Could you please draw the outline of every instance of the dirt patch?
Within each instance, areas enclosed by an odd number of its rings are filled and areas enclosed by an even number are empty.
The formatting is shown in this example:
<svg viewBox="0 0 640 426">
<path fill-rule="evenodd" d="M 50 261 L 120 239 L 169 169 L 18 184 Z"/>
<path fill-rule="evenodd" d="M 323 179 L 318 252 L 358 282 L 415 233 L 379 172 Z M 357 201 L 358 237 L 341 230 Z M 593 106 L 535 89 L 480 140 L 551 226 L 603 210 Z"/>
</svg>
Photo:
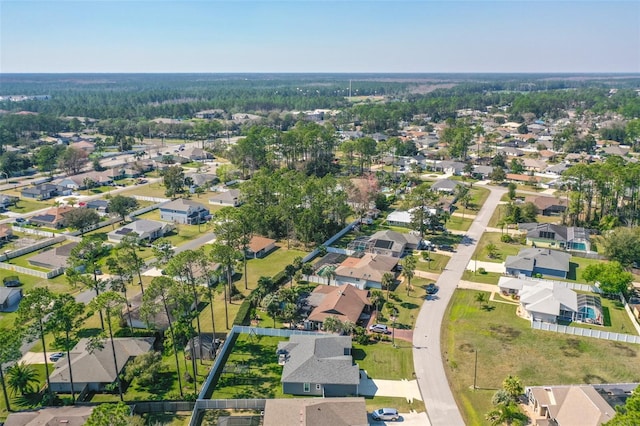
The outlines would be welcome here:
<svg viewBox="0 0 640 426">
<path fill-rule="evenodd" d="M 586 351 L 586 346 L 587 346 L 585 342 L 581 340 L 572 338 L 569 338 L 565 340 L 565 342 L 560 348 L 562 351 L 564 356 L 571 357 L 577 357 Z"/>
<path fill-rule="evenodd" d="M 627 345 L 622 344 L 618 342 L 613 342 L 612 345 L 618 352 L 624 356 L 632 358 L 637 356 L 637 351 L 633 349 Z"/>
<path fill-rule="evenodd" d="M 521 331 L 511 327 L 503 325 L 490 325 L 491 336 L 497 338 L 498 340 L 510 342 L 515 340 L 521 335 Z"/>
<path fill-rule="evenodd" d="M 459 345 L 458 349 L 462 352 L 474 353 L 474 346 L 468 343 L 464 343 L 464 344 Z"/>
</svg>

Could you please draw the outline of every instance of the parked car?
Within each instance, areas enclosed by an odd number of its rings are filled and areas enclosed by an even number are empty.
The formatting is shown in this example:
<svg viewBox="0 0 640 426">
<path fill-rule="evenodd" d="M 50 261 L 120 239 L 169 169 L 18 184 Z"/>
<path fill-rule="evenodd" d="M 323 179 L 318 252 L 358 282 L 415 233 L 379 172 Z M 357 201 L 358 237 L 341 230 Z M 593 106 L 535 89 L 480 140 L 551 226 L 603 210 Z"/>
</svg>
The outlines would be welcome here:
<svg viewBox="0 0 640 426">
<path fill-rule="evenodd" d="M 426 290 L 427 294 L 435 294 L 438 290 L 438 288 L 436 284 L 435 283 L 431 283 L 427 285 Z"/>
<path fill-rule="evenodd" d="M 452 252 L 454 251 L 454 247 L 450 245 L 439 245 L 438 248 L 439 250 L 444 251 Z"/>
<path fill-rule="evenodd" d="M 389 421 L 387 420 L 396 421 L 399 419 L 399 414 L 397 410 L 393 408 L 381 408 L 372 412 L 371 415 L 374 420 L 378 420 Z"/>
<path fill-rule="evenodd" d="M 387 325 L 381 324 L 374 324 L 369 327 L 369 331 L 377 333 L 389 334 L 391 333 Z"/>
<path fill-rule="evenodd" d="M 65 356 L 66 355 L 62 352 L 57 352 L 55 353 L 54 353 L 49 356 L 49 360 L 52 362 L 56 362 Z"/>
</svg>

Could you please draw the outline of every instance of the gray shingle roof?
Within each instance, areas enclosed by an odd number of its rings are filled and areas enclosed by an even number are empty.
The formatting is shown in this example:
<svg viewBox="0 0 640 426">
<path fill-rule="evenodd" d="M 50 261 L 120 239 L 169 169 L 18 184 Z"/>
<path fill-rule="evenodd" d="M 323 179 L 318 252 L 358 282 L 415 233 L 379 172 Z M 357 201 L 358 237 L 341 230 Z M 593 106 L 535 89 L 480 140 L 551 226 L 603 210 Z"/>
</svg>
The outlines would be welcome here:
<svg viewBox="0 0 640 426">
<path fill-rule="evenodd" d="M 284 366 L 281 381 L 293 383 L 351 384 L 359 384 L 359 367 L 353 363 L 352 356 L 344 354 L 350 352 L 352 346 L 351 337 L 347 336 L 321 336 L 293 335 L 288 342 L 282 342 L 278 345 L 278 349 L 285 349 L 289 354 L 288 360 Z"/>
<path fill-rule="evenodd" d="M 505 267 L 515 269 L 532 271 L 534 267 L 541 268 L 550 269 L 567 272 L 569 271 L 569 262 L 571 255 L 566 253 L 549 249 L 535 248 L 530 248 L 526 249 L 522 249 L 517 256 L 508 256 L 505 262 Z"/>
</svg>

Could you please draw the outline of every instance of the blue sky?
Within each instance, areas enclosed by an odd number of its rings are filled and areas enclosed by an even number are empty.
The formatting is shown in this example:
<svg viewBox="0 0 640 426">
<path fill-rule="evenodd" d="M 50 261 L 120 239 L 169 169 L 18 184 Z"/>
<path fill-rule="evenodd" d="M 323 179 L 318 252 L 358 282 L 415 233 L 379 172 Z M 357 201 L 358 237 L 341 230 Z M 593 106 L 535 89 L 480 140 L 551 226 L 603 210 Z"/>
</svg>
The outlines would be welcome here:
<svg viewBox="0 0 640 426">
<path fill-rule="evenodd" d="M 636 1 L 445 1 L 303 1 L 204 1 L 125 1 L 62 1 L 0 0 L 0 72 L 408 72 L 640 72 L 640 2 Z"/>
</svg>

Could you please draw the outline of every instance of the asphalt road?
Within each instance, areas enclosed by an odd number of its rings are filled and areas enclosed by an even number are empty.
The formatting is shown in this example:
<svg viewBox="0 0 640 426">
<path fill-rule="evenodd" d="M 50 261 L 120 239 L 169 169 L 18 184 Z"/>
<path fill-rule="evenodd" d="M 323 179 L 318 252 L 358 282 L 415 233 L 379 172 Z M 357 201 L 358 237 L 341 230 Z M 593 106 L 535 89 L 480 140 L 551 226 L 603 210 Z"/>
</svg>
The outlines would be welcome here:
<svg viewBox="0 0 640 426">
<path fill-rule="evenodd" d="M 479 212 L 462 242 L 458 246 L 437 282 L 439 289 L 436 299 L 424 304 L 419 313 L 413 335 L 414 368 L 421 393 L 432 425 L 437 426 L 461 426 L 465 425 L 448 383 L 445 370 L 447 362 L 446 355 L 441 356 L 441 327 L 447 306 L 475 250 L 478 241 L 485 229 L 501 197 L 506 191 L 506 189 L 486 186 L 492 192 Z"/>
</svg>

